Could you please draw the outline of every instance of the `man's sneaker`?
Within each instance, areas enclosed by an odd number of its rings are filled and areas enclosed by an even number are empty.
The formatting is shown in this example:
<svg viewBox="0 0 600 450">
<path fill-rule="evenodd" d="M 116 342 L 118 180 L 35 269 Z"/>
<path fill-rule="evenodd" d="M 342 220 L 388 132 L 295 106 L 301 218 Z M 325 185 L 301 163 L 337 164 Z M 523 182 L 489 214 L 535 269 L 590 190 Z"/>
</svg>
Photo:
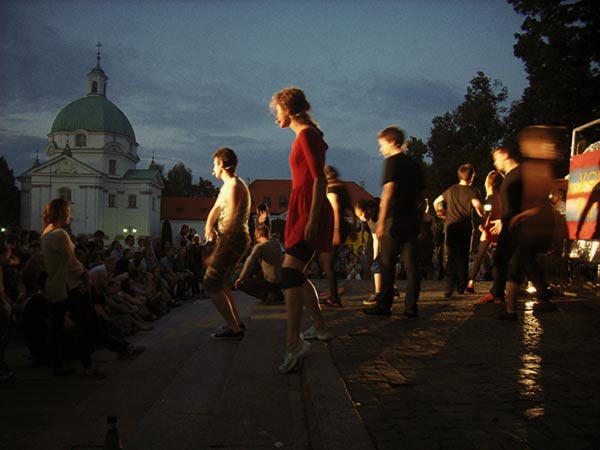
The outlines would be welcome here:
<svg viewBox="0 0 600 450">
<path fill-rule="evenodd" d="M 210 335 L 211 339 L 218 340 L 238 340 L 243 338 L 244 334 L 243 329 L 238 332 L 233 331 L 230 327 L 226 326 L 218 329 Z"/>
<path fill-rule="evenodd" d="M 383 308 L 379 306 L 376 305 L 369 308 L 363 308 L 363 313 L 367 315 L 376 316 L 387 317 L 391 316 L 391 309 L 387 308 Z"/>
<path fill-rule="evenodd" d="M 318 339 L 325 342 L 331 339 L 332 337 L 331 333 L 327 329 L 321 330 L 317 329 L 314 324 L 309 328 L 301 333 L 301 338 L 307 340 Z"/>
<path fill-rule="evenodd" d="M 402 315 L 402 319 L 407 320 L 413 321 L 418 319 L 418 315 L 417 313 L 413 313 L 403 312 Z"/>
<path fill-rule="evenodd" d="M 533 308 L 534 312 L 553 312 L 557 310 L 556 306 L 552 302 L 548 301 L 544 301 L 538 300 L 533 304 Z"/>
<path fill-rule="evenodd" d="M 496 298 L 495 298 L 491 292 L 479 298 L 475 303 L 478 304 L 495 303 L 499 303 L 503 301 L 502 299 Z"/>
<path fill-rule="evenodd" d="M 515 312 L 506 312 L 506 311 L 497 315 L 495 318 L 499 320 L 510 321 L 517 321 L 517 313 Z"/>
<path fill-rule="evenodd" d="M 298 342 L 294 348 L 286 351 L 284 361 L 279 367 L 279 371 L 282 373 L 289 373 L 300 369 L 301 368 L 304 355 L 310 348 L 310 343 L 301 338 L 300 338 Z"/>
<path fill-rule="evenodd" d="M 369 298 L 362 301 L 362 304 L 366 306 L 369 306 L 376 305 L 380 297 L 380 293 L 376 293 L 369 297 Z"/>
</svg>

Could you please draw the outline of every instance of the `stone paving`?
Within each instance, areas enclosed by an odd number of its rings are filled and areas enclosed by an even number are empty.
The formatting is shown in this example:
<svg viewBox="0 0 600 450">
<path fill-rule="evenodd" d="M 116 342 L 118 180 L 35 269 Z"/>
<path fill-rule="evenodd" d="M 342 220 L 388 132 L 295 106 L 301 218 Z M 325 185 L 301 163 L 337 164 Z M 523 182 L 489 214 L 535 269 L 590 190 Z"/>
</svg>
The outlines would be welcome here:
<svg viewBox="0 0 600 450">
<path fill-rule="evenodd" d="M 586 299 L 569 296 L 557 300 L 558 312 L 533 314 L 531 299 L 519 301 L 519 322 L 506 322 L 493 319 L 502 305 L 473 305 L 476 298 L 487 291 L 490 283 L 477 283 L 478 294 L 442 298 L 443 283 L 425 280 L 422 290 L 419 320 L 411 321 L 401 320 L 402 301 L 396 299 L 392 318 L 376 318 L 363 315 L 361 300 L 369 294 L 372 286 L 368 281 L 352 281 L 346 285 L 347 293 L 343 296 L 344 308 L 324 310 L 329 324 L 336 337 L 328 345 L 332 358 L 377 449 L 511 450 L 515 449 L 566 450 L 600 449 L 600 303 L 598 299 Z M 317 280 L 317 286 L 325 291 L 323 280 Z"/>
</svg>

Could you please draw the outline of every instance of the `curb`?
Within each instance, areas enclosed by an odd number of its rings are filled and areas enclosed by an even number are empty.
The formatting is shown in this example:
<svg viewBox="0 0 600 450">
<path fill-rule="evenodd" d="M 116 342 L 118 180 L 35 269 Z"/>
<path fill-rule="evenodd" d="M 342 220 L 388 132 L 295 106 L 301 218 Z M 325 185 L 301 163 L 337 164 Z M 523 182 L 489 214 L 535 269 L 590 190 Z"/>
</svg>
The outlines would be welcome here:
<svg viewBox="0 0 600 450">
<path fill-rule="evenodd" d="M 302 374 L 302 383 L 309 437 L 313 450 L 346 450 L 350 449 L 365 450 L 376 448 L 366 429 L 364 424 L 352 400 L 344 382 L 335 366 L 325 343 L 317 341 L 312 345 L 310 357 L 305 359 Z"/>
</svg>

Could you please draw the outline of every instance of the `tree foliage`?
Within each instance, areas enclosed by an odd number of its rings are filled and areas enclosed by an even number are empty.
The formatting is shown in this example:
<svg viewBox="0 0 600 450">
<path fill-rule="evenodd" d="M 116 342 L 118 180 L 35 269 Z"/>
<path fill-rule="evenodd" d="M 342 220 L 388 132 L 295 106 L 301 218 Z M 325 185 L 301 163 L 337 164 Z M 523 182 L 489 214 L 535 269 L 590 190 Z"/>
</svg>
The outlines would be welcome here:
<svg viewBox="0 0 600 450">
<path fill-rule="evenodd" d="M 559 125 L 571 129 L 600 117 L 600 24 L 600 9 L 594 0 L 508 0 L 518 14 L 525 16 L 521 28 L 522 32 L 517 34 L 514 55 L 524 61 L 529 83 L 520 101 L 513 103 L 507 122 L 510 134 L 514 134 L 527 125 Z"/>
<path fill-rule="evenodd" d="M 480 175 L 478 185 L 482 186 L 485 173 L 492 168 L 490 152 L 503 138 L 505 130 L 502 114 L 505 110 L 503 104 L 507 98 L 507 89 L 497 80 L 492 81 L 482 72 L 478 72 L 476 76 L 471 80 L 463 102 L 453 111 L 433 119 L 433 126 L 428 144 L 432 163 L 428 171 L 428 196 L 434 198 L 449 186 L 457 182 L 456 172 L 459 166 L 466 163 L 472 164 Z"/>
<path fill-rule="evenodd" d="M 174 165 L 172 169 L 168 171 L 164 184 L 164 188 L 162 192 L 163 196 L 168 197 L 208 197 L 213 198 L 217 196 L 219 191 L 211 182 L 200 177 L 197 184 L 193 184 L 192 170 L 188 168 L 181 162 Z"/>
<path fill-rule="evenodd" d="M 16 184 L 16 179 L 5 158 L 0 156 L 0 190 L 2 194 L 0 197 L 0 220 L 2 221 L 1 226 L 18 226 L 20 217 L 20 193 Z"/>
</svg>

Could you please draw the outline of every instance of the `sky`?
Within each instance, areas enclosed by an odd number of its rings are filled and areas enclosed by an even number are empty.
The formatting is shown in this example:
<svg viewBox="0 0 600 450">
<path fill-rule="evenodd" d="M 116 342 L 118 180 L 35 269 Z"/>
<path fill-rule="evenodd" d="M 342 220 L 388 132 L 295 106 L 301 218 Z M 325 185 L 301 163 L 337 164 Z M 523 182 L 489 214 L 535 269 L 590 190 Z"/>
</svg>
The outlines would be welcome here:
<svg viewBox="0 0 600 450">
<path fill-rule="evenodd" d="M 87 94 L 87 72 L 96 65 L 96 42 L 102 42 L 100 65 L 109 77 L 107 96 L 129 118 L 139 143 L 140 169 L 148 167 L 152 157 L 167 170 L 180 161 L 191 169 L 194 183 L 201 177 L 220 185 L 211 175 L 213 151 L 225 145 L 234 149 L 239 157 L 238 174 L 247 179 L 290 179 L 288 156 L 294 137 L 292 130 L 279 130 L 268 107 L 272 93 L 290 85 L 303 89 L 328 142 L 327 163 L 336 167 L 343 179 L 363 184 L 370 193 L 379 195 L 383 161 L 378 152 L 376 133 L 387 126 L 398 125 L 409 135 L 427 142 L 434 117 L 453 111 L 463 100 L 470 81 L 480 71 L 493 80 L 500 80 L 509 92 L 509 101 L 518 100 L 528 83 L 522 62 L 513 56 L 515 37 L 523 20 L 505 0 L 291 1 L 48 1 L 0 1 L 0 151 L 17 177 L 30 167 L 38 153 L 41 163 L 47 160 L 43 150 L 54 119 L 63 106 Z"/>
</svg>

